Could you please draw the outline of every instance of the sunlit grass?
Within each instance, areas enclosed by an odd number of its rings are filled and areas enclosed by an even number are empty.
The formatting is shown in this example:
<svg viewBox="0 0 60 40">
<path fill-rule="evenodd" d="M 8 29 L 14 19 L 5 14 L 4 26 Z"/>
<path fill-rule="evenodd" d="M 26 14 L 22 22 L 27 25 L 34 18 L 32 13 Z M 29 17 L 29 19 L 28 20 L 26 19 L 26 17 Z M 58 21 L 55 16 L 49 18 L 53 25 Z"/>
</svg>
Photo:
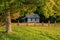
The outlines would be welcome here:
<svg viewBox="0 0 60 40">
<path fill-rule="evenodd" d="M 4 33 L 5 29 L 5 27 L 0 27 L 0 40 L 60 40 L 60 30 L 59 32 L 60 28 L 60 27 L 52 27 L 54 26 L 50 27 L 44 27 L 38 26 L 40 27 L 36 26 L 37 27 L 29 26 L 14 26 L 12 27 L 13 33 L 10 34 Z"/>
</svg>

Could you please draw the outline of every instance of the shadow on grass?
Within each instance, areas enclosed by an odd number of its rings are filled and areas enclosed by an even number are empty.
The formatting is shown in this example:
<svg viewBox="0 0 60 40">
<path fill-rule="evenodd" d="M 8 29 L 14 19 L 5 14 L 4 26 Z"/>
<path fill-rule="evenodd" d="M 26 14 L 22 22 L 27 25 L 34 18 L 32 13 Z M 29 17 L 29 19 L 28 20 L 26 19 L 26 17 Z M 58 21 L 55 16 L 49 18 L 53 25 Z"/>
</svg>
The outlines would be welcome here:
<svg viewBox="0 0 60 40">
<path fill-rule="evenodd" d="M 0 40 L 20 40 L 20 37 L 15 34 L 9 34 L 3 31 L 0 31 Z"/>
</svg>

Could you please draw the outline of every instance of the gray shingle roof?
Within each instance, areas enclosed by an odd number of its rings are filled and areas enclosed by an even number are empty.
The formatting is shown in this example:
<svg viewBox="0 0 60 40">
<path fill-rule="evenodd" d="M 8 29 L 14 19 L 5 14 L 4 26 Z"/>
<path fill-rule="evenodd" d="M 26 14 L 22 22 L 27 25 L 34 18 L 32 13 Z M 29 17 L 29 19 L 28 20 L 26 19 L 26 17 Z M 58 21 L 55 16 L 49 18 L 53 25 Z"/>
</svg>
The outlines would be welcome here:
<svg viewBox="0 0 60 40">
<path fill-rule="evenodd" d="M 29 18 L 40 18 L 38 14 L 34 14 L 30 15 L 26 14 L 26 16 L 22 19 Z"/>
</svg>

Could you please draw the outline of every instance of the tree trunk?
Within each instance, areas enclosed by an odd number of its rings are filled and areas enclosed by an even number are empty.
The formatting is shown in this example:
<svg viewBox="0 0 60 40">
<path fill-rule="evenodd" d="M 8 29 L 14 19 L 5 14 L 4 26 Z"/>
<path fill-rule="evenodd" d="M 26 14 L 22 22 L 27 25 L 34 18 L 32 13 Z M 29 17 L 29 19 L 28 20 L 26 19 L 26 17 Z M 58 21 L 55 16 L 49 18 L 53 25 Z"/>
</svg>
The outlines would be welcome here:
<svg viewBox="0 0 60 40">
<path fill-rule="evenodd" d="M 56 22 L 55 20 L 54 27 L 56 26 Z"/>
<path fill-rule="evenodd" d="M 48 21 L 48 26 L 50 26 L 50 21 Z"/>
<path fill-rule="evenodd" d="M 44 26 L 44 22 L 42 22 L 42 26 Z"/>
<path fill-rule="evenodd" d="M 7 10 L 6 15 L 5 13 L 6 17 L 6 32 L 8 33 L 12 32 L 11 27 L 11 21 L 10 14 L 10 10 Z"/>
<path fill-rule="evenodd" d="M 19 25 L 19 19 L 17 25 L 18 27 Z"/>
</svg>

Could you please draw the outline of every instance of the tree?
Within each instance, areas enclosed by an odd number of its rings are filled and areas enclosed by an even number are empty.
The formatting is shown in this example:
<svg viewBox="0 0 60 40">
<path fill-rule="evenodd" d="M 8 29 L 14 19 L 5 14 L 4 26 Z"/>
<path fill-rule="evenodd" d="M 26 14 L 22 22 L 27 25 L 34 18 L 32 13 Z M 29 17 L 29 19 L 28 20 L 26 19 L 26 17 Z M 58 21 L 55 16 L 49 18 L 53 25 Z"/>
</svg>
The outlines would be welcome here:
<svg viewBox="0 0 60 40">
<path fill-rule="evenodd" d="M 18 13 L 17 14 L 24 15 L 25 13 L 22 13 L 22 12 L 27 12 L 28 11 L 28 13 L 30 13 L 30 11 L 33 12 L 35 10 L 36 7 L 35 7 L 32 5 L 32 6 L 30 5 L 28 6 L 27 4 L 26 7 L 25 7 L 25 4 L 22 3 L 25 2 L 25 0 L 22 1 L 22 0 L 4 0 L 3 1 L 1 0 L 2 3 L 0 3 L 1 8 L 0 8 L 1 10 L 0 11 L 1 14 L 3 12 L 5 14 L 5 19 L 6 19 L 6 32 L 10 33 L 9 32 L 12 32 L 12 29 L 11 29 L 11 17 L 12 17 L 12 14 Z M 26 10 L 24 8 L 26 8 Z M 21 12 L 21 11 L 23 11 Z M 33 8 L 34 7 L 34 8 Z M 28 10 L 29 10 L 29 11 Z M 32 10 L 32 11 L 31 10 Z"/>
<path fill-rule="evenodd" d="M 53 4 L 49 1 L 51 0 L 41 0 L 40 4 L 41 2 L 41 4 L 38 9 L 38 12 L 41 16 L 41 14 L 45 16 L 45 20 L 46 19 L 50 20 L 48 19 L 49 17 L 54 15 Z M 47 22 L 50 24 L 50 21 Z M 43 20 L 44 20 L 44 19 L 43 18 Z"/>
<path fill-rule="evenodd" d="M 4 1 L 1 0 L 2 3 L 0 3 L 1 8 L 0 12 L 2 13 L 2 11 L 5 15 L 6 27 L 6 32 L 9 32 L 7 33 L 12 32 L 11 27 L 11 17 L 10 17 L 12 13 L 11 9 L 12 5 L 14 7 L 12 4 L 12 3 L 16 3 L 12 0 L 2 0 Z M 2 5 L 4 6 L 1 6 Z"/>
<path fill-rule="evenodd" d="M 12 32 L 11 27 L 11 23 L 10 12 L 11 11 L 10 8 L 10 1 L 4 1 L 4 10 L 6 21 L 5 19 L 6 23 L 6 32 L 9 32 L 7 33 Z"/>
</svg>

